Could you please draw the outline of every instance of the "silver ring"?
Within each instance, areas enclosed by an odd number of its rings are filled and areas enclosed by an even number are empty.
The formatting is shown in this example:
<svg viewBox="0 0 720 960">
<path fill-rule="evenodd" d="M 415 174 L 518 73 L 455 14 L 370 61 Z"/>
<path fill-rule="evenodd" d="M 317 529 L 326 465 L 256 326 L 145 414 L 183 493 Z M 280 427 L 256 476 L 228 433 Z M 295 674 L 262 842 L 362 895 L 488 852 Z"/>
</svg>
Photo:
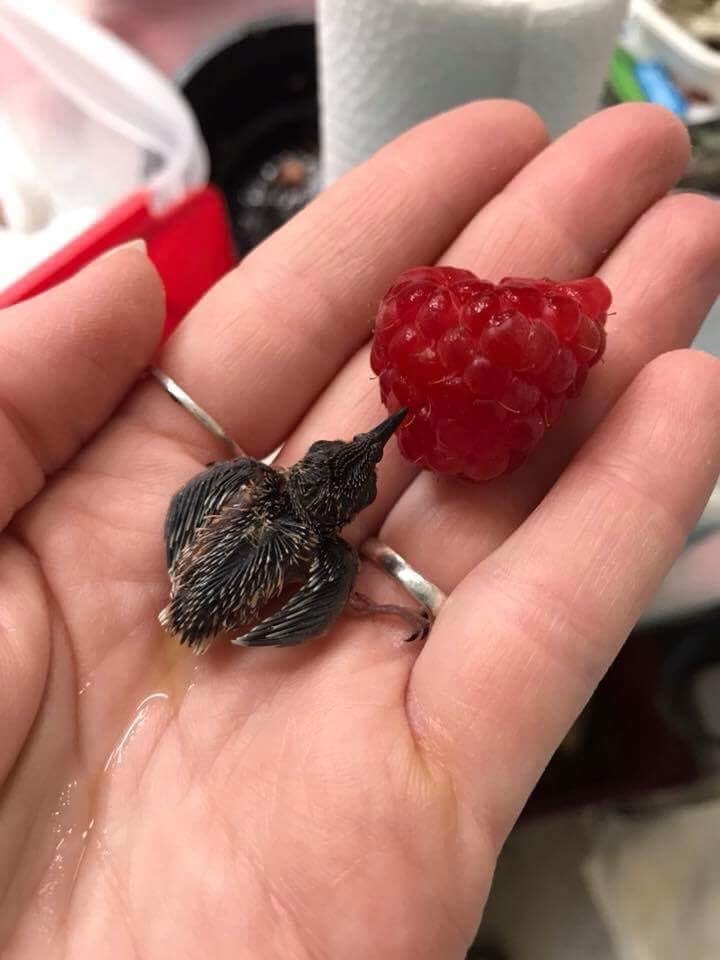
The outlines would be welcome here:
<svg viewBox="0 0 720 960">
<path fill-rule="evenodd" d="M 361 554 L 401 584 L 408 594 L 435 618 L 447 596 L 438 587 L 427 580 L 397 553 L 377 538 L 368 538 L 359 549 Z M 244 452 L 224 431 L 214 418 L 202 408 L 170 377 L 160 369 L 153 366 L 148 370 L 172 398 L 177 402 L 214 436 L 225 444 L 235 457 L 245 456 Z"/>
<path fill-rule="evenodd" d="M 152 366 L 149 371 L 167 392 L 173 400 L 177 402 L 214 436 L 226 445 L 234 457 L 244 456 L 244 452 L 224 431 L 221 426 L 182 389 L 179 384 L 157 367 Z"/>
<path fill-rule="evenodd" d="M 427 580 L 404 560 L 405 559 L 383 542 L 375 538 L 370 538 L 364 542 L 360 548 L 361 555 L 372 562 L 399 582 L 410 596 L 436 617 L 446 597 L 442 590 Z"/>
</svg>

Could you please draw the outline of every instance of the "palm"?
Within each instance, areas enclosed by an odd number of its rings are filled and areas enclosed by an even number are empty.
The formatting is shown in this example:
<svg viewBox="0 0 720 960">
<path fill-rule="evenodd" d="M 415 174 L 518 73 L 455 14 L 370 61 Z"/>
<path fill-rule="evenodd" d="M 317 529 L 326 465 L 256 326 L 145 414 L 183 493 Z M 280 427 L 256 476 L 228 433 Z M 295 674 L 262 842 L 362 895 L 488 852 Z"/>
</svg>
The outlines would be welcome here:
<svg viewBox="0 0 720 960">
<path fill-rule="evenodd" d="M 225 280 L 167 347 L 161 363 L 207 405 L 250 452 L 261 456 L 289 434 L 283 458 L 294 460 L 314 438 L 353 434 L 378 419 L 378 402 L 362 346 L 366 307 L 348 320 L 341 357 L 318 348 L 319 320 L 338 287 L 335 255 L 315 238 L 335 228 L 346 251 L 356 249 L 346 208 L 368 202 L 368 185 L 407 168 L 400 154 L 416 155 L 418 138 L 437 139 L 436 174 L 470 194 L 456 206 L 428 206 L 425 183 L 412 183 L 386 250 L 368 248 L 347 301 L 377 297 L 400 267 L 441 256 L 484 273 L 590 273 L 608 247 L 620 243 L 602 267 L 633 330 L 611 330 L 608 362 L 564 437 L 512 481 L 476 490 L 413 475 L 392 449 L 381 466 L 379 498 L 350 534 L 358 540 L 375 530 L 452 595 L 424 650 L 405 645 L 391 621 L 347 620 L 328 637 L 296 649 L 243 651 L 218 646 L 200 659 L 166 639 L 156 620 L 169 590 L 160 537 L 169 494 L 218 452 L 209 437 L 151 383 L 140 384 L 77 455 L 78 434 L 100 429 L 104 417 L 87 412 L 91 387 L 77 387 L 87 425 L 54 447 L 26 414 L 22 431 L 44 467 L 68 464 L 34 499 L 32 463 L 20 459 L 8 513 L 18 510 L 0 549 L 0 629 L 7 651 L 0 668 L 9 696 L 0 716 L 6 735 L 1 754 L 4 903 L 0 934 L 9 958 L 129 956 L 461 958 L 473 934 L 497 849 L 549 755 L 585 700 L 677 549 L 717 470 L 718 445 L 695 411 L 720 404 L 713 364 L 684 354 L 649 369 L 562 478 L 542 512 L 498 548 L 537 503 L 585 436 L 647 359 L 690 338 L 714 296 L 717 252 L 693 222 L 717 217 L 710 207 L 687 198 L 688 242 L 669 268 L 662 242 L 671 209 L 660 204 L 620 242 L 629 225 L 673 182 L 684 152 L 671 121 L 641 109 L 645 139 L 621 175 L 634 184 L 650 150 L 665 146 L 664 165 L 605 223 L 599 191 L 595 235 L 572 241 L 573 220 L 588 213 L 571 195 L 563 229 L 543 250 L 503 245 L 503 223 L 532 215 L 521 200 L 524 181 L 543 184 L 553 205 L 549 173 L 584 140 L 614 141 L 620 154 L 636 131 L 623 110 L 591 122 L 539 157 L 462 232 L 462 226 L 539 147 L 537 124 L 520 108 L 486 103 L 440 120 L 389 151 L 326 196 L 245 265 L 243 283 Z M 74 282 L 79 303 L 83 284 L 98 283 L 125 327 L 107 327 L 108 349 L 135 338 L 124 368 L 94 385 L 117 396 L 149 359 L 157 295 L 139 256 L 125 253 L 121 276 L 107 263 Z M 268 349 L 256 332 L 257 311 L 276 287 L 278 264 L 294 257 L 295 296 L 272 305 L 288 312 L 270 372 L 252 373 Z M 487 142 L 461 160 L 454 146 L 480 121 L 503 128 L 514 144 L 493 158 Z M 574 577 L 564 576 L 562 533 L 570 516 L 593 532 L 581 553 L 567 557 Z M 686 401 L 685 419 L 660 427 L 656 421 L 671 363 L 676 397 Z M 321 272 L 326 256 L 324 295 L 302 283 L 304 256 Z M 620 543 L 622 552 L 599 593 L 599 564 Z M 433 222 L 434 239 L 419 238 L 406 228 L 421 215 Z M 468 183 L 488 160 L 495 162 L 484 187 Z M 578 489 L 603 503 L 602 527 Z M 391 589 L 379 576 L 365 573 L 374 596 Z M 663 291 L 647 292 L 661 265 L 668 279 Z M 672 472 L 676 461 L 691 478 L 681 489 Z M 221 393 L 222 376 L 247 395 Z M 298 341 L 288 334 L 294 322 L 309 324 Z M 595 181 L 610 183 L 608 158 Z M 667 322 L 659 333 L 654 320 L 661 306 Z M 637 444 L 657 455 L 632 459 Z M 638 585 L 626 596 L 628 569 Z"/>
<path fill-rule="evenodd" d="M 352 924 L 340 918 L 348 897 L 358 910 L 398 926 L 396 956 L 406 955 L 404 912 L 424 904 L 427 927 L 412 932 L 427 947 L 465 942 L 472 913 L 460 912 L 459 903 L 469 892 L 475 905 L 482 890 L 448 892 L 446 903 L 432 904 L 439 875 L 458 883 L 462 865 L 448 861 L 447 833 L 453 813 L 441 778 L 432 776 L 418 755 L 402 704 L 409 666 L 404 645 L 378 635 L 374 656 L 359 634 L 377 632 L 376 625 L 353 621 L 330 641 L 289 651 L 242 653 L 242 671 L 237 670 L 237 651 L 219 651 L 199 660 L 163 637 L 156 618 L 168 592 L 158 542 L 164 488 L 150 462 L 146 482 L 132 483 L 112 466 L 115 425 L 24 516 L 14 532 L 31 546 L 23 560 L 33 571 L 20 586 L 18 604 L 27 611 L 46 606 L 52 611 L 48 634 L 55 682 L 48 689 L 43 712 L 72 724 L 74 736 L 49 721 L 33 730 L 25 761 L 43 770 L 42 807 L 33 841 L 35 888 L 22 910 L 18 939 L 31 956 L 45 937 L 42 916 L 72 915 L 72 944 L 79 956 L 123 956 L 136 943 L 141 955 L 236 956 L 239 943 L 266 957 L 269 945 L 253 938 L 252 927 L 265 915 L 278 956 L 301 955 L 309 916 L 313 916 L 313 936 L 340 947 Z M 171 444 L 156 441 L 151 460 L 176 466 L 178 480 L 194 466 Z M 218 897 L 237 889 L 238 905 L 218 924 Z M 27 797 L 19 788 L 7 797 L 9 814 L 25 815 Z M 92 598 L 78 598 L 78 584 L 92 583 Z M 35 558 L 46 585 L 39 598 Z M 189 895 L 194 903 L 191 912 L 177 909 Z M 77 517 L 68 537 L 67 515 Z M 143 904 L 156 904 L 148 917 Z"/>
</svg>

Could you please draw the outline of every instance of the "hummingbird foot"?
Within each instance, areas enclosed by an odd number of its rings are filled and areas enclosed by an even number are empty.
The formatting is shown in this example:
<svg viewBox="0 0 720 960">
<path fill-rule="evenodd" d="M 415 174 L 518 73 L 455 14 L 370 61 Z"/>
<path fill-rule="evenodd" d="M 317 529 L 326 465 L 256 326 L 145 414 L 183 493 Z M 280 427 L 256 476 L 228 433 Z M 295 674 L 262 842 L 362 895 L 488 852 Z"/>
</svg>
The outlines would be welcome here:
<svg viewBox="0 0 720 960">
<path fill-rule="evenodd" d="M 373 615 L 385 615 L 398 617 L 406 621 L 412 629 L 412 633 L 405 638 L 406 642 L 411 642 L 425 639 L 434 621 L 434 616 L 428 608 L 412 608 L 391 604 L 378 604 L 365 595 L 356 591 L 352 593 L 348 601 L 347 610 L 350 614 L 358 616 Z"/>
</svg>

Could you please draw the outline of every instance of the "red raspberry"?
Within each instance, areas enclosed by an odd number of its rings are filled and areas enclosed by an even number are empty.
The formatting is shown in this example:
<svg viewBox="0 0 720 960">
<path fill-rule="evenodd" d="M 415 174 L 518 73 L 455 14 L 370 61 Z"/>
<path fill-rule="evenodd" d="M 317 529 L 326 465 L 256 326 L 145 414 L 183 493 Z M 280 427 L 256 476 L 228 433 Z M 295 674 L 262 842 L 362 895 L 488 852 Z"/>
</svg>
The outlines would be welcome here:
<svg viewBox="0 0 720 960">
<path fill-rule="evenodd" d="M 379 375 L 382 400 L 390 412 L 406 406 L 410 412 L 396 434 L 403 456 L 422 467 L 476 481 L 488 480 L 518 468 L 562 412 L 567 398 L 579 394 L 590 367 L 600 359 L 605 347 L 605 321 L 612 294 L 597 276 L 566 283 L 506 277 L 497 285 L 479 279 L 469 271 L 448 267 L 419 267 L 404 272 L 384 297 L 377 316 L 371 359 L 372 370 Z"/>
</svg>

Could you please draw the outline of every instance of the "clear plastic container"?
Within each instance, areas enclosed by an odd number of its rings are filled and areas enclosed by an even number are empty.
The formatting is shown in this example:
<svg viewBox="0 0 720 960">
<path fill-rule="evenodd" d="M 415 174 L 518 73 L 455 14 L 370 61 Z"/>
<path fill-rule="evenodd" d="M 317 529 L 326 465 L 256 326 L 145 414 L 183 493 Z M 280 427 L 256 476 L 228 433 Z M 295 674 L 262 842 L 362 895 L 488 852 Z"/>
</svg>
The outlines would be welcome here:
<svg viewBox="0 0 720 960">
<path fill-rule="evenodd" d="M 42 0 L 1 0 L 0 13 L 0 290 L 104 216 L 116 204 L 142 189 L 152 210 L 159 214 L 193 190 L 206 184 L 208 173 L 207 155 L 190 109 L 169 80 L 113 36 L 59 4 Z"/>
<path fill-rule="evenodd" d="M 208 154 L 191 109 L 173 82 L 111 33 L 53 0 L 0 0 L 0 307 L 34 295 L 66 277 L 104 249 L 139 236 L 147 240 L 150 254 L 165 281 L 168 301 L 168 332 L 201 295 L 235 260 L 222 197 L 208 183 Z"/>
<path fill-rule="evenodd" d="M 91 17 L 125 40 L 162 70 L 173 75 L 188 69 L 197 56 L 224 36 L 254 21 L 271 18 L 293 16 L 312 16 L 314 12 L 314 0 L 63 0 L 66 4 Z"/>
</svg>

